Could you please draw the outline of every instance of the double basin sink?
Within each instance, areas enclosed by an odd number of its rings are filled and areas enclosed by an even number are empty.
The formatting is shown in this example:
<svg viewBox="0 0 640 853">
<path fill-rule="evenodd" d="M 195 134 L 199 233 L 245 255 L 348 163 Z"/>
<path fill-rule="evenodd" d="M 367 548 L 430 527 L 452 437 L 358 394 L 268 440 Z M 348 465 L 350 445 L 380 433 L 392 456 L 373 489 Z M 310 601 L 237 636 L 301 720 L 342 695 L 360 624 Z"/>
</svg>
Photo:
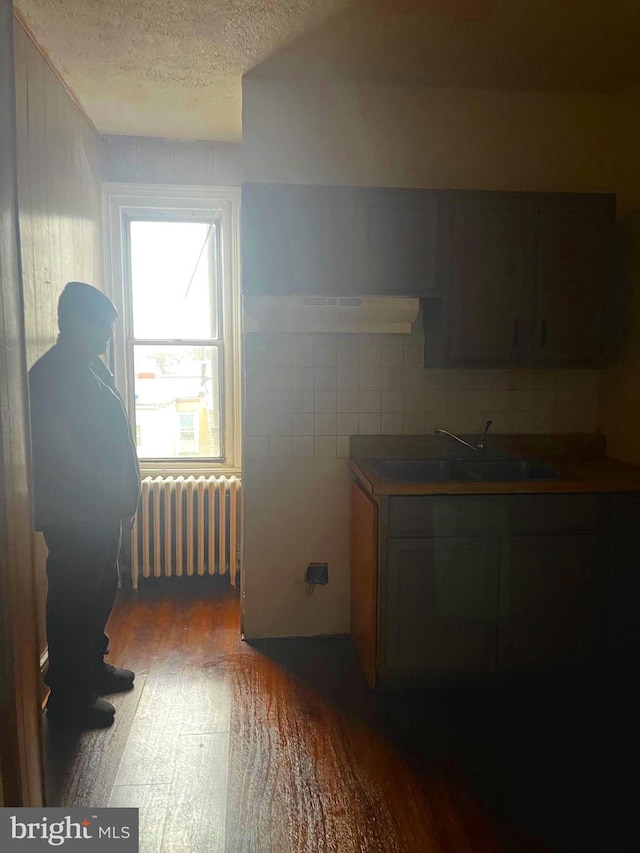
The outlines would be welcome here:
<svg viewBox="0 0 640 853">
<path fill-rule="evenodd" d="M 526 459 L 475 458 L 453 459 L 393 459 L 376 459 L 374 466 L 380 474 L 392 480 L 406 482 L 506 482 L 552 480 L 560 479 L 560 475 L 556 471 L 542 463 Z"/>
</svg>

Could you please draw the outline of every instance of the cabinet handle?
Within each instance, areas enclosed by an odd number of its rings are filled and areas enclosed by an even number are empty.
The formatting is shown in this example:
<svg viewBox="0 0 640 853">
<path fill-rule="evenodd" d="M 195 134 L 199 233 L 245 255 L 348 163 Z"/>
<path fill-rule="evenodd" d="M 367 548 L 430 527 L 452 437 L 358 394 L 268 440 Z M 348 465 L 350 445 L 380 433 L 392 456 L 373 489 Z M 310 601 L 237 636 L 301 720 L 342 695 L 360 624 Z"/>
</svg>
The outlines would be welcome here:
<svg viewBox="0 0 640 853">
<path fill-rule="evenodd" d="M 546 346 L 547 330 L 547 322 L 545 318 L 541 323 L 540 338 L 540 342 L 541 346 Z"/>
<path fill-rule="evenodd" d="M 519 322 L 517 319 L 514 322 L 513 337 L 512 346 L 517 348 L 519 339 Z"/>
</svg>

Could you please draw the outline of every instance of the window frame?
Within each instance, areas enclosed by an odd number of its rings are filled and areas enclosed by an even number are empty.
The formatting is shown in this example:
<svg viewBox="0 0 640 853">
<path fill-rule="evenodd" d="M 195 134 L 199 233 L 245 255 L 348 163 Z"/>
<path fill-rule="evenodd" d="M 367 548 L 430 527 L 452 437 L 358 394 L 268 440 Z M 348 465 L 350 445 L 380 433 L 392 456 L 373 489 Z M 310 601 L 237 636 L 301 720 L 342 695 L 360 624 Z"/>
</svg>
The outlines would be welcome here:
<svg viewBox="0 0 640 853">
<path fill-rule="evenodd" d="M 215 215 L 220 245 L 221 278 L 219 298 L 223 363 L 221 403 L 221 442 L 225 458 L 221 460 L 182 457 L 175 459 L 139 460 L 143 475 L 239 474 L 241 464 L 241 340 L 240 239 L 240 188 L 143 185 L 104 183 L 105 251 L 105 280 L 107 293 L 113 300 L 120 314 L 110 355 L 111 365 L 117 384 L 135 423 L 133 361 L 133 321 L 129 270 L 129 221 L 143 219 L 202 221 Z"/>
</svg>

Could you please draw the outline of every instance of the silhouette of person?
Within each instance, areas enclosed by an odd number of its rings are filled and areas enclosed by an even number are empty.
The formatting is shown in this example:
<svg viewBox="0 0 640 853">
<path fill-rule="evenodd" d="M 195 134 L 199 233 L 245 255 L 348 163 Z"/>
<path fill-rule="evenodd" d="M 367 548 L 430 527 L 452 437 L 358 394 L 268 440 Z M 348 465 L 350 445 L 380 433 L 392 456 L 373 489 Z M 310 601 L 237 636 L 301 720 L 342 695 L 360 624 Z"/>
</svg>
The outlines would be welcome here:
<svg viewBox="0 0 640 853">
<path fill-rule="evenodd" d="M 29 372 L 36 530 L 42 531 L 48 548 L 46 624 L 49 661 L 45 681 L 51 691 L 46 707 L 51 723 L 83 728 L 107 727 L 113 723 L 115 707 L 100 696 L 133 688 L 134 673 L 105 663 L 109 642 L 104 630 L 113 607 L 118 583 L 118 563 L 123 519 L 127 531 L 137 508 L 140 491 L 140 475 L 136 450 L 124 404 L 100 355 L 105 353 L 118 312 L 109 298 L 89 284 L 73 281 L 66 284 L 58 303 L 59 336 L 56 344 L 37 361 Z"/>
</svg>

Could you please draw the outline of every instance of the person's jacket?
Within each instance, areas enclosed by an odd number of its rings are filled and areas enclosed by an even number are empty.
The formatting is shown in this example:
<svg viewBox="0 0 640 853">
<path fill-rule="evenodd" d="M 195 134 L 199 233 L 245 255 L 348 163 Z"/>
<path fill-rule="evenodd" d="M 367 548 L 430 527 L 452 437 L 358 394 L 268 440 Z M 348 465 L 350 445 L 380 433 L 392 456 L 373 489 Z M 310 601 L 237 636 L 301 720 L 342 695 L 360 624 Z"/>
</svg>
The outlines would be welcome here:
<svg viewBox="0 0 640 853">
<path fill-rule="evenodd" d="M 71 355 L 60 341 L 35 363 L 29 372 L 35 513 L 36 530 L 59 526 L 100 523 L 104 519 L 130 518 L 135 514 L 140 496 L 140 476 L 138 460 L 129 422 L 122 400 L 114 386 L 112 374 L 99 357 L 90 363 L 81 363 Z"/>
</svg>

